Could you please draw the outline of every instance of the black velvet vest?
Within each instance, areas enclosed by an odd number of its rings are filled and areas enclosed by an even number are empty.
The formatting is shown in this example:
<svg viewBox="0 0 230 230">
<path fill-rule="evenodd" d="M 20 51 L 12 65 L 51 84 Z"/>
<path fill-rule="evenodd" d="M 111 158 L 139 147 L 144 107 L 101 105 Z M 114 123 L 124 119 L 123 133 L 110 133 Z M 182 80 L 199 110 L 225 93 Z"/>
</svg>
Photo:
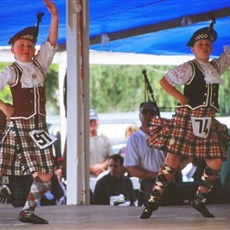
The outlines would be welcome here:
<svg viewBox="0 0 230 230">
<path fill-rule="evenodd" d="M 213 107 L 217 112 L 219 111 L 218 96 L 219 84 L 206 84 L 205 80 L 204 79 L 205 77 L 201 68 L 199 64 L 196 60 L 190 61 L 190 63 L 192 65 L 193 71 L 193 75 L 190 81 L 185 85 L 184 90 L 184 94 L 189 100 L 188 104 L 184 106 L 187 106 L 193 110 L 203 107 Z M 214 63 L 210 63 L 213 64 L 214 66 Z"/>
</svg>

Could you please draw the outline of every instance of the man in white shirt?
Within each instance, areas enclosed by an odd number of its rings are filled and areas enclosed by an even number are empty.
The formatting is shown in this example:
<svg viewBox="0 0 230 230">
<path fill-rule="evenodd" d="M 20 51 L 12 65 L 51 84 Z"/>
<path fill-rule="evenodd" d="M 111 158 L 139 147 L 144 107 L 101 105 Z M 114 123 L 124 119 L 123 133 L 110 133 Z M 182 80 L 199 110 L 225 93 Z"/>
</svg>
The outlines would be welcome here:
<svg viewBox="0 0 230 230">
<path fill-rule="evenodd" d="M 147 139 L 149 138 L 148 131 L 149 124 L 152 118 L 157 115 L 157 111 L 155 106 L 153 102 L 149 101 L 150 102 L 142 102 L 140 105 L 140 109 L 139 118 L 141 122 L 141 126 L 138 131 L 131 136 L 128 141 L 127 146 L 126 152 L 124 160 L 124 166 L 128 169 L 130 176 L 137 177 L 141 179 L 141 189 L 144 193 L 144 203 L 148 202 L 149 195 L 151 192 L 157 175 L 160 167 L 163 165 L 165 158 L 166 154 L 162 151 L 157 149 L 148 147 L 147 144 Z"/>
</svg>

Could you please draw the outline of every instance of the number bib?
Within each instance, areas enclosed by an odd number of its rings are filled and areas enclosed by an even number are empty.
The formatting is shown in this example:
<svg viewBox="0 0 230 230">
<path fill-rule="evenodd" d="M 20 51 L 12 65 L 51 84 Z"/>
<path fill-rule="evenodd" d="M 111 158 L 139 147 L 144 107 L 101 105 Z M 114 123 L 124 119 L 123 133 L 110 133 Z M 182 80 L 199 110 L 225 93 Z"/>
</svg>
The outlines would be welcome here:
<svg viewBox="0 0 230 230">
<path fill-rule="evenodd" d="M 43 130 L 34 130 L 30 132 L 29 133 L 29 134 L 40 149 L 43 149 L 53 144 L 57 139 L 57 138 L 51 136 L 46 132 Z"/>
<path fill-rule="evenodd" d="M 211 124 L 211 119 L 213 118 L 209 117 L 191 117 L 193 131 L 194 135 L 198 137 L 207 138 L 210 130 Z"/>
</svg>

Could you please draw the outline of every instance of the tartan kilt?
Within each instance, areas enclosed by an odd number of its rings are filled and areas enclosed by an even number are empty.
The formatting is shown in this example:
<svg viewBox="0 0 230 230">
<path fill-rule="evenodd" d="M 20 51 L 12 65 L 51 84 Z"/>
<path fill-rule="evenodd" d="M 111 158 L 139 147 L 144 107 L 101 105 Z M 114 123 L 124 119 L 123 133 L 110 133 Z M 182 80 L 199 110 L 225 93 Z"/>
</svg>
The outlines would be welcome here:
<svg viewBox="0 0 230 230">
<path fill-rule="evenodd" d="M 205 159 L 212 158 L 220 158 L 224 160 L 227 158 L 228 142 L 230 140 L 230 136 L 228 134 L 228 130 L 226 125 L 222 124 L 214 118 L 215 110 L 211 108 L 201 108 L 194 110 L 192 110 L 186 107 L 182 107 L 177 109 L 175 116 L 171 119 L 159 118 L 153 118 L 150 124 L 149 131 L 150 138 L 147 141 L 148 146 L 153 148 L 157 148 L 167 152 L 185 157 L 194 158 L 201 158 Z M 192 126 L 191 117 L 212 117 L 211 125 L 208 137 L 206 138 L 198 137 L 193 134 Z"/>
<path fill-rule="evenodd" d="M 47 126 L 45 117 L 41 116 L 37 116 L 37 120 L 33 117 L 27 120 L 25 119 L 11 119 L 7 120 L 6 129 L 2 139 L 0 151 L 0 171 L 5 175 L 28 175 L 34 172 L 48 173 L 52 173 L 54 170 L 54 162 L 53 149 L 52 145 L 48 146 L 47 148 L 41 149 L 38 147 L 29 134 L 32 130 L 43 130 L 47 131 Z M 35 127 L 35 121 L 37 125 Z"/>
</svg>

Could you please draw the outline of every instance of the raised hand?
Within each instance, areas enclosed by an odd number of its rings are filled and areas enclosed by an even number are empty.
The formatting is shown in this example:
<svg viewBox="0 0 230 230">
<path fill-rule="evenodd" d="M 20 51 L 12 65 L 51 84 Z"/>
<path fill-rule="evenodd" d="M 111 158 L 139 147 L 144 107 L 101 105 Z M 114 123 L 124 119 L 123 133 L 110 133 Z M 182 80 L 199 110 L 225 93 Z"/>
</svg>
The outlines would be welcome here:
<svg viewBox="0 0 230 230">
<path fill-rule="evenodd" d="M 58 11 L 55 4 L 50 0 L 43 0 L 50 13 L 53 15 L 57 15 L 58 13 Z"/>
</svg>

